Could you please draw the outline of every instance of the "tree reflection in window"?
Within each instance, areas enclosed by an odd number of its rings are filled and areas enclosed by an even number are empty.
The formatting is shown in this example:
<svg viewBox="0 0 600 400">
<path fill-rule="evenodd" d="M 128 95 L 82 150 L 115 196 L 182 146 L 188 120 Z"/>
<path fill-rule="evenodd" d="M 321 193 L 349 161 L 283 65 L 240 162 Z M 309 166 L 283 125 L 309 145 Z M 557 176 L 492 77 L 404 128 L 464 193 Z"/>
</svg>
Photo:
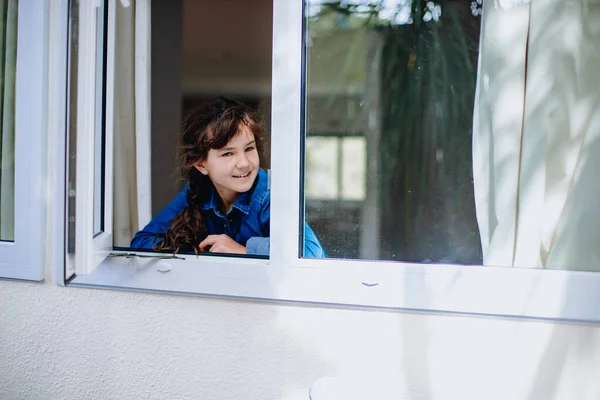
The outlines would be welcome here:
<svg viewBox="0 0 600 400">
<path fill-rule="evenodd" d="M 415 0 L 375 1 L 329 1 L 307 0 L 307 152 L 313 136 L 340 136 L 344 131 L 365 139 L 366 156 L 366 195 L 353 209 L 347 205 L 320 204 L 320 208 L 307 197 L 306 219 L 314 226 L 331 256 L 346 258 L 368 258 L 423 262 L 442 262 L 478 265 L 482 260 L 473 194 L 471 141 L 480 27 L 480 12 L 474 12 L 470 2 L 461 0 L 431 1 Z M 311 181 L 310 162 L 307 158 L 306 183 Z M 312 199 L 320 197 L 312 192 Z"/>
</svg>

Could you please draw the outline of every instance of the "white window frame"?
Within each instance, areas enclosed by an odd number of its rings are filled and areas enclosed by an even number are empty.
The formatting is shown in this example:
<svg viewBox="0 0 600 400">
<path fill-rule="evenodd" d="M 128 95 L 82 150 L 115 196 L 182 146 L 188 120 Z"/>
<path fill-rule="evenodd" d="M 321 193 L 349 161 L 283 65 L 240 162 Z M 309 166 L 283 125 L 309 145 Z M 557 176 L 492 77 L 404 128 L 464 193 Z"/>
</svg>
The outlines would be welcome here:
<svg viewBox="0 0 600 400">
<path fill-rule="evenodd" d="M 301 220 L 301 161 L 303 82 L 303 1 L 274 0 L 272 120 L 271 252 L 269 260 L 207 256 L 183 256 L 179 259 L 168 260 L 116 257 L 107 258 L 88 275 L 68 276 L 65 272 L 65 204 L 57 205 L 56 237 L 63 240 L 57 240 L 56 257 L 56 282 L 63 285 L 70 279 L 70 285 L 78 286 L 284 301 L 393 309 L 583 321 L 600 321 L 600 273 L 479 266 L 470 266 L 328 259 L 307 259 L 299 257 Z M 64 145 L 59 142 L 55 151 L 62 156 L 56 172 L 64 187 Z M 67 0 L 59 0 L 62 18 L 66 18 Z M 58 97 L 63 96 L 56 104 L 66 104 L 63 91 L 58 90 Z M 66 44 L 66 32 L 62 31 L 59 40 Z M 64 109 L 56 111 L 64 117 Z M 59 25 L 66 26 L 66 19 Z"/>
<path fill-rule="evenodd" d="M 44 277 L 45 243 L 46 231 L 45 215 L 46 197 L 45 189 L 46 153 L 47 83 L 47 27 L 48 9 L 46 1 L 28 0 L 20 0 L 18 6 L 17 57 L 15 102 L 15 168 L 14 241 L 0 241 L 0 278 L 5 278 L 36 281 L 43 281 Z"/>
<path fill-rule="evenodd" d="M 102 96 L 97 93 L 99 74 L 102 78 L 103 60 L 98 51 L 98 44 L 104 39 L 97 33 L 104 33 L 98 25 L 104 21 L 102 5 L 108 6 L 113 5 L 115 0 L 88 0 L 79 2 L 79 24 L 80 28 L 78 49 L 77 108 L 77 134 L 76 153 L 76 204 L 75 223 L 76 227 L 75 258 L 76 273 L 87 274 L 109 254 L 112 249 L 112 214 L 113 188 L 112 179 L 105 179 L 103 195 L 104 211 L 103 231 L 95 232 L 94 219 L 102 215 L 96 210 L 95 187 L 95 173 L 97 164 L 102 163 L 97 156 L 98 103 Z M 114 100 L 114 32 L 109 29 L 108 36 L 106 54 L 106 103 L 111 105 Z M 105 163 L 105 177 L 111 177 L 113 173 L 112 167 L 113 163 L 112 151 L 107 151 L 113 147 L 113 107 L 106 107 L 104 139 L 106 144 Z M 109 25 L 114 26 L 115 12 L 109 13 Z"/>
</svg>

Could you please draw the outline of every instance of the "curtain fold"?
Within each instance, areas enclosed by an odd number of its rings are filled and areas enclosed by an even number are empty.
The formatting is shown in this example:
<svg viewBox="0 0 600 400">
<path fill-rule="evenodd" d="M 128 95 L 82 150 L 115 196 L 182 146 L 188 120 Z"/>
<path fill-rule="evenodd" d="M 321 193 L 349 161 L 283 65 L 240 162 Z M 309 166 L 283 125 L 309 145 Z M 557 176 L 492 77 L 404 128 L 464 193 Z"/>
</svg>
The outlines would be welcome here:
<svg viewBox="0 0 600 400">
<path fill-rule="evenodd" d="M 484 265 L 512 266 L 514 262 L 514 248 L 516 233 L 516 224 L 520 155 L 524 108 L 527 35 L 529 22 L 529 5 L 524 5 L 503 9 L 495 1 L 485 0 L 483 6 L 482 27 L 473 124 L 473 174 L 477 221 L 479 225 Z"/>
<path fill-rule="evenodd" d="M 150 0 L 145 0 L 116 2 L 115 77 L 114 186 L 114 197 L 113 220 L 114 246 L 127 247 L 134 234 L 151 219 L 150 141 L 151 137 L 150 122 Z"/>
<path fill-rule="evenodd" d="M 598 204 L 600 181 L 597 176 L 600 166 L 600 92 L 596 89 L 600 71 L 600 2 L 593 0 L 534 0 L 529 3 L 503 8 L 497 2 L 489 1 L 484 4 L 484 32 L 477 89 L 474 126 L 474 178 L 477 213 L 486 265 L 583 270 L 600 270 L 600 210 Z"/>
<path fill-rule="evenodd" d="M 2 47 L 0 51 L 0 132 L 1 136 L 0 145 L 1 166 L 0 173 L 0 240 L 14 240 L 14 201 L 15 179 L 15 105 L 17 38 L 18 6 L 18 0 L 5 0 L 0 3 L 0 43 Z"/>
</svg>

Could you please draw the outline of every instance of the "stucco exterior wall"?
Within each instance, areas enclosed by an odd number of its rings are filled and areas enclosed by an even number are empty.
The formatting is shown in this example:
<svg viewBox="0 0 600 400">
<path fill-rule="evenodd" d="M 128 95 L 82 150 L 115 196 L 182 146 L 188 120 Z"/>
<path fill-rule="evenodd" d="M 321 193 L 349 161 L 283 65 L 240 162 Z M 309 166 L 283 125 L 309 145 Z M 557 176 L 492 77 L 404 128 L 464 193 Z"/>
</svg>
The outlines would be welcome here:
<svg viewBox="0 0 600 400">
<path fill-rule="evenodd" d="M 432 399 L 512 399 L 517 400 L 600 399 L 600 328 L 596 326 L 478 317 L 356 310 L 101 290 L 57 287 L 49 280 L 42 284 L 2 281 L 0 287 L 0 399 L 307 399 L 309 387 L 322 377 L 329 377 L 353 386 L 352 393 L 370 393 L 366 398 L 427 400 Z"/>
</svg>

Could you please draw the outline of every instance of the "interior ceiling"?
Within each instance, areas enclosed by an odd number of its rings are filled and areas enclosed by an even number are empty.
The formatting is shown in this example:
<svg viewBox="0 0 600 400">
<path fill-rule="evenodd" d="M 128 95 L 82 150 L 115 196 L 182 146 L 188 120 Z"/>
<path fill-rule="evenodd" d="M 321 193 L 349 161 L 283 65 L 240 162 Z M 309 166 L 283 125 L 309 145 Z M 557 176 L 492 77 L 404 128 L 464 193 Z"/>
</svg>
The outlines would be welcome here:
<svg viewBox="0 0 600 400">
<path fill-rule="evenodd" d="M 272 17 L 272 0 L 183 0 L 183 37 L 182 49 L 183 53 L 182 66 L 184 92 L 196 92 L 209 91 L 213 88 L 221 88 L 227 91 L 232 91 L 232 87 L 239 87 L 241 92 L 264 89 L 265 84 L 270 87 L 271 73 Z"/>
</svg>

